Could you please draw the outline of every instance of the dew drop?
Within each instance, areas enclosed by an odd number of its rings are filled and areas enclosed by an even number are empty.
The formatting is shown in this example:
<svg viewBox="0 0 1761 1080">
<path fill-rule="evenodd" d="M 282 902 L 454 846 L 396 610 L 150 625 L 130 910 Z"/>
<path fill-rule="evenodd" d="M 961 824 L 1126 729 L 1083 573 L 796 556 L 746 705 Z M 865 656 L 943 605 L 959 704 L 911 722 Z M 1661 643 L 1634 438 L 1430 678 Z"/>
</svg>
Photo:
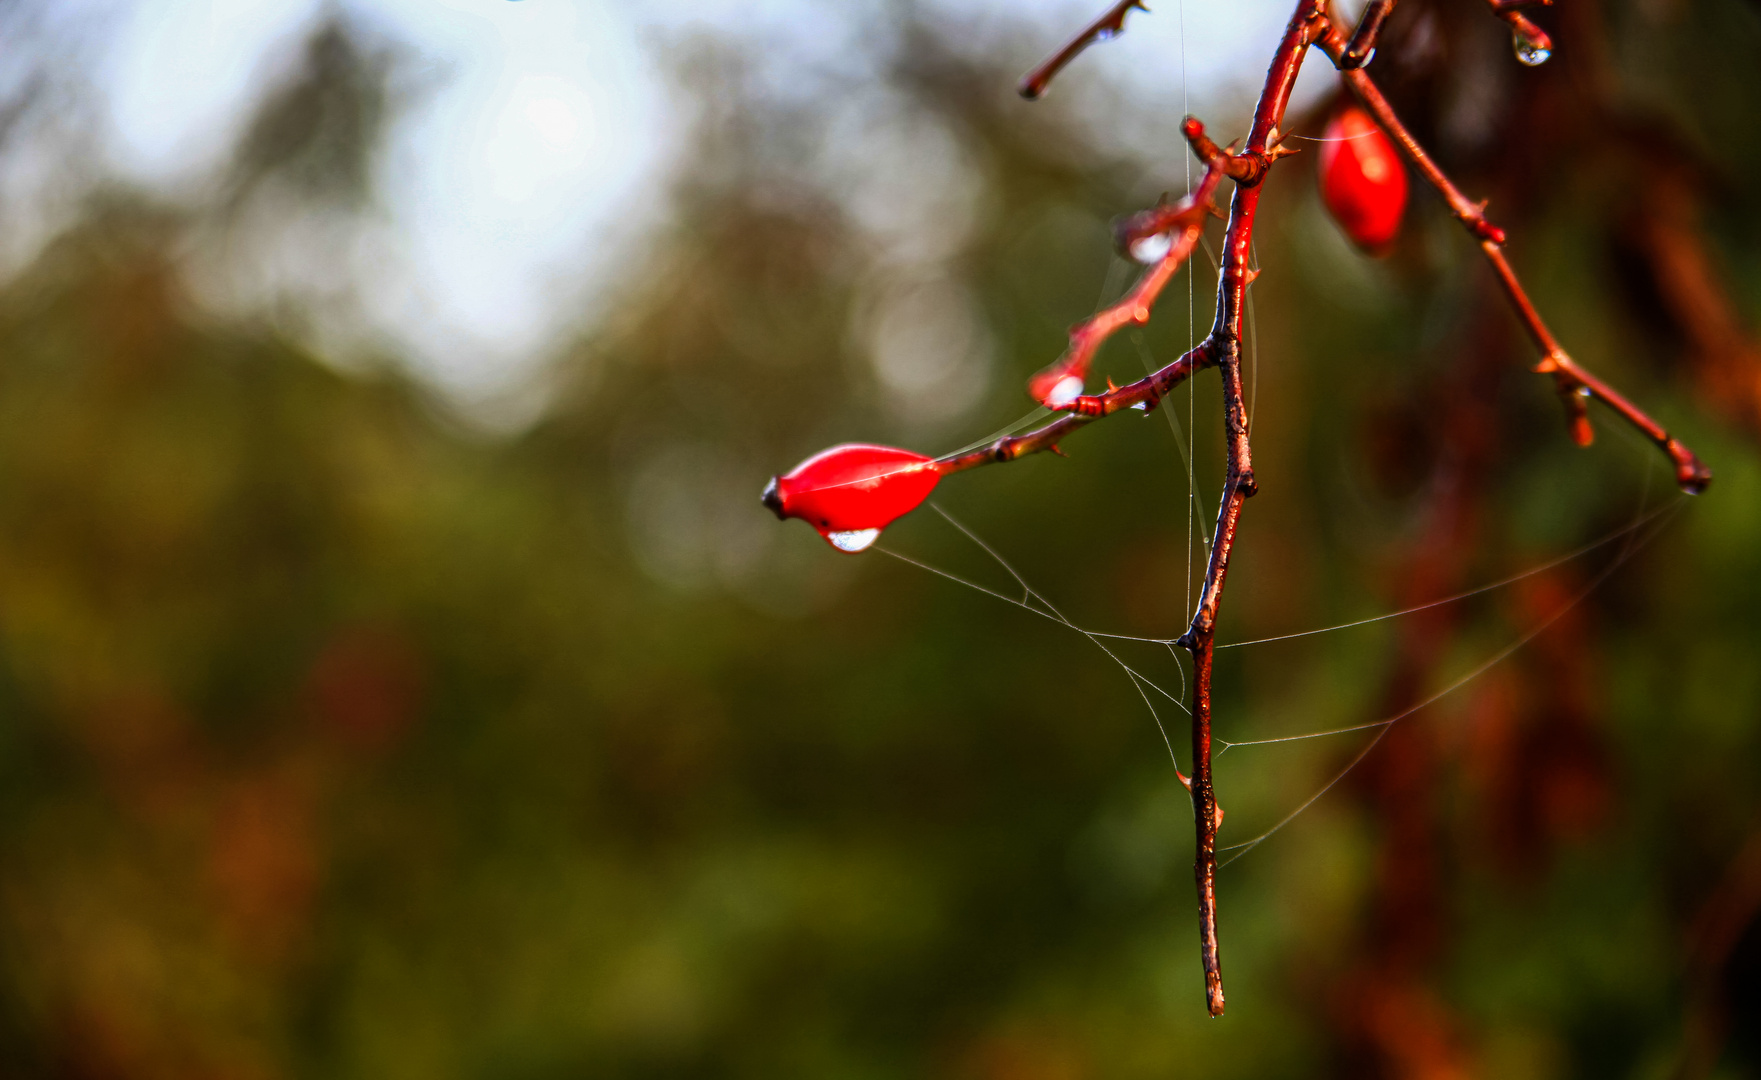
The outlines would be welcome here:
<svg viewBox="0 0 1761 1080">
<path fill-rule="evenodd" d="M 1551 50 L 1531 41 L 1517 33 L 1513 38 L 1513 49 L 1516 57 L 1522 64 L 1532 67 L 1537 67 L 1548 61 L 1551 55 Z"/>
<path fill-rule="evenodd" d="M 1119 31 L 1110 27 L 1102 27 L 1095 32 L 1093 40 L 1097 42 L 1104 42 L 1109 41 L 1118 36 Z"/>
<path fill-rule="evenodd" d="M 1159 262 L 1166 256 L 1173 246 L 1172 234 L 1164 232 L 1142 237 L 1132 242 L 1129 247 L 1129 253 L 1132 259 L 1143 265 L 1150 265 Z"/>
<path fill-rule="evenodd" d="M 1045 399 L 1045 405 L 1055 408 L 1066 405 L 1081 395 L 1084 388 L 1084 382 L 1079 376 L 1069 375 L 1059 380 Z"/>
<path fill-rule="evenodd" d="M 1149 409 L 1148 403 L 1140 401 L 1132 404 L 1129 408 L 1147 414 Z"/>
<path fill-rule="evenodd" d="M 853 553 L 861 552 L 873 544 L 879 537 L 881 530 L 877 528 L 825 533 L 826 539 L 835 547 L 842 551 Z"/>
<path fill-rule="evenodd" d="M 1376 54 L 1376 49 L 1372 47 L 1365 55 L 1362 63 L 1358 66 L 1361 68 L 1367 68 L 1374 59 Z"/>
</svg>

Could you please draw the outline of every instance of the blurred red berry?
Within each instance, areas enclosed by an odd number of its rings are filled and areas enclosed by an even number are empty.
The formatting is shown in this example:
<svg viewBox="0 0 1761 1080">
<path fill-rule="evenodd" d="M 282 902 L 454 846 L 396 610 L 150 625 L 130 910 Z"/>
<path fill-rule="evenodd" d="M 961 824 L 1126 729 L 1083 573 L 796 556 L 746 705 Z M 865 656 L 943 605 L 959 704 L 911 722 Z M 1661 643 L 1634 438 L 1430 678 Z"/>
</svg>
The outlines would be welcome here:
<svg viewBox="0 0 1761 1080">
<path fill-rule="evenodd" d="M 762 493 L 762 502 L 782 519 L 793 517 L 806 521 L 839 550 L 857 552 L 866 549 L 891 522 L 920 505 L 940 480 L 933 459 L 907 450 L 867 444 L 843 444 L 818 453 L 781 476 L 773 477 Z"/>
<path fill-rule="evenodd" d="M 1394 145 L 1363 109 L 1349 104 L 1336 113 L 1325 130 L 1318 162 L 1321 194 L 1325 205 L 1346 234 L 1361 248 L 1373 254 L 1385 253 L 1397 234 L 1408 196 L 1408 177 Z"/>
</svg>

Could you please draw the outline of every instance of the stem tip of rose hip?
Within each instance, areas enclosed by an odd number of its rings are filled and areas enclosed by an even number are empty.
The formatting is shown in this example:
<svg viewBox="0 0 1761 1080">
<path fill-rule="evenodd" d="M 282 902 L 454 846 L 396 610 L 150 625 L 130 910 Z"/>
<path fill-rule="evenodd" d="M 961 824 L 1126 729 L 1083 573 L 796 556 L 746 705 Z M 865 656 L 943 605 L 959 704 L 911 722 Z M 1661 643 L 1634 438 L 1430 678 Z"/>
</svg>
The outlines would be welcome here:
<svg viewBox="0 0 1761 1080">
<path fill-rule="evenodd" d="M 780 477 L 773 475 L 767 483 L 761 494 L 761 503 L 773 512 L 779 520 L 786 520 L 787 516 L 785 512 L 779 486 Z"/>
</svg>

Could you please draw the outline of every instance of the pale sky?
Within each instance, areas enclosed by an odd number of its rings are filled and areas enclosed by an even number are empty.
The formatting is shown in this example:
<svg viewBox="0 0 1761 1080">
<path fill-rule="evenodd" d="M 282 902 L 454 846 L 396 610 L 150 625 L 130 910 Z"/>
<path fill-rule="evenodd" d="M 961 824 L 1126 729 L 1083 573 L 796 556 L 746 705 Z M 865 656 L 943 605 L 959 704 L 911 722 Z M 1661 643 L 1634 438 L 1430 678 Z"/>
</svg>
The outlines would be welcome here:
<svg viewBox="0 0 1761 1080">
<path fill-rule="evenodd" d="M 391 217 L 363 293 L 370 318 L 423 372 L 462 393 L 494 387 L 528 370 L 557 327 L 578 318 L 661 207 L 662 185 L 684 123 L 655 63 L 655 45 L 697 26 L 739 31 L 779 64 L 835 59 L 847 48 L 864 0 L 676 0 L 137 0 L 67 0 L 62 7 L 97 14 L 109 37 L 98 51 L 96 77 L 108 103 L 106 154 L 119 170 L 145 183 L 172 186 L 199 180 L 219 165 L 274 58 L 297 56 L 296 43 L 315 18 L 339 6 L 365 27 L 406 44 L 417 76 L 433 75 L 432 90 L 395 128 L 382 180 L 382 200 Z M 1069 78 L 1117 78 L 1175 111 L 1180 106 L 1182 58 L 1194 100 L 1256 84 L 1285 18 L 1288 0 L 1158 0 L 1153 14 L 1133 13 L 1126 35 L 1091 52 Z M 1010 15 L 1043 26 L 1047 52 L 1099 9 L 1097 4 L 1061 0 L 929 0 L 928 5 L 977 29 Z"/>
</svg>

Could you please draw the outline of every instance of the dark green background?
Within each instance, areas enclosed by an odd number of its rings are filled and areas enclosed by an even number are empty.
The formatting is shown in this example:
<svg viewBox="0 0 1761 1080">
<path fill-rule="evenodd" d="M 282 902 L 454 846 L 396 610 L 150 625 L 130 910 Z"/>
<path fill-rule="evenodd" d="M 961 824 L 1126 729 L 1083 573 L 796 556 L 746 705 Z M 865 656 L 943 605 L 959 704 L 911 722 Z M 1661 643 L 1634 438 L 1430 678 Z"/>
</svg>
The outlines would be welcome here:
<svg viewBox="0 0 1761 1080">
<path fill-rule="evenodd" d="M 1491 47 L 1388 69 L 1419 129 L 1513 232 L 1512 258 L 1569 348 L 1698 448 L 1717 481 L 1537 645 L 1409 721 L 1429 750 L 1426 878 L 1441 888 L 1436 929 L 1401 1013 L 1378 1021 L 1351 974 L 1380 931 L 1379 858 L 1395 829 L 1353 777 L 1220 878 L 1228 1017 L 1204 1016 L 1190 875 L 1191 811 L 1132 682 L 1093 645 L 1060 626 L 877 553 L 850 559 L 757 504 L 763 479 L 829 443 L 862 438 L 943 453 L 1024 413 L 1023 379 L 1058 353 L 1063 328 L 1129 282 L 1108 251 L 1107 219 L 1144 203 L 1144 181 L 1080 109 L 1013 99 L 1014 64 L 1071 29 L 1027 26 L 992 52 L 909 14 L 844 81 L 886 80 L 905 115 L 943 126 L 977 164 L 979 223 L 942 267 L 977 298 L 997 371 L 979 408 L 934 426 L 891 411 L 848 327 L 877 256 L 810 162 L 840 93 L 777 97 L 744 61 L 763 40 L 671 42 L 680 84 L 707 102 L 675 178 L 671 218 L 626 263 L 604 312 L 556 347 L 541 415 L 512 431 L 463 418 L 389 357 L 332 366 L 286 313 L 223 314 L 196 301 L 185 266 L 265 183 L 293 192 L 286 213 L 341 213 L 369 204 L 390 63 L 344 23 L 315 38 L 302 77 L 268 97 L 223 191 L 176 202 L 111 185 L 0 296 L 0 1075 L 26 1077 L 1096 1077 L 1443 1076 L 1666 1077 L 1681 1053 L 1696 986 L 1728 983 L 1740 1027 L 1717 1075 L 1756 1075 L 1757 930 L 1704 983 L 1691 964 L 1693 928 L 1756 827 L 1761 794 L 1761 461 L 1740 403 L 1710 392 L 1623 244 L 1652 161 L 1691 154 L 1707 248 L 1749 326 L 1761 312 L 1755 7 L 1722 0 L 1600 8 L 1607 98 L 1662 137 L 1616 163 L 1552 139 L 1607 119 L 1542 111 L 1590 76 L 1570 52 L 1534 73 L 1517 67 L 1484 12 L 1410 0 L 1401 10 Z M 1468 367 L 1492 410 L 1461 585 L 1484 583 L 1542 562 L 1674 498 L 1661 457 L 1598 412 L 1599 442 L 1579 451 L 1473 249 L 1428 191 L 1416 190 L 1401 249 L 1381 263 L 1353 254 L 1324 218 L 1303 156 L 1271 175 L 1259 230 L 1254 449 L 1262 494 L 1248 505 L 1220 632 L 1225 641 L 1303 630 L 1397 608 L 1458 432 L 1440 422 Z M 935 496 L 1084 626 L 1166 638 L 1185 622 L 1186 483 L 1168 424 L 1124 415 L 1085 431 L 1052 455 L 949 478 Z M 1219 653 L 1218 733 L 1227 740 L 1318 730 L 1380 717 L 1405 622 Z M 1217 766 L 1227 842 L 1253 837 L 1303 801 L 1361 745 L 1359 736 L 1228 751 Z M 1426 686 L 1441 686 L 1509 643 L 1608 565 L 1611 550 L 1454 608 Z M 1521 734 L 1556 678 L 1585 688 L 1563 802 Z M 1006 574 L 928 510 L 890 529 L 882 545 L 1008 591 Z M 1186 342 L 1184 277 L 1149 330 L 1108 346 L 1095 377 L 1133 378 Z M 1194 413 L 1202 517 L 1212 518 L 1221 472 L 1215 380 L 1168 404 Z M 1363 1048 L 1380 1021 L 1451 1046 L 1398 1061 Z M 1176 693 L 1182 680 L 1168 651 L 1127 643 L 1120 655 Z M 1117 92 L 1106 116 L 1174 134 L 1177 120 Z M 1451 144 L 1448 111 L 1476 108 L 1497 137 Z M 1240 101 L 1208 122 L 1226 140 L 1246 115 Z M 1195 289 L 1201 327 L 1213 278 L 1201 264 Z M 1160 709 L 1184 761 L 1184 716 Z"/>
</svg>

